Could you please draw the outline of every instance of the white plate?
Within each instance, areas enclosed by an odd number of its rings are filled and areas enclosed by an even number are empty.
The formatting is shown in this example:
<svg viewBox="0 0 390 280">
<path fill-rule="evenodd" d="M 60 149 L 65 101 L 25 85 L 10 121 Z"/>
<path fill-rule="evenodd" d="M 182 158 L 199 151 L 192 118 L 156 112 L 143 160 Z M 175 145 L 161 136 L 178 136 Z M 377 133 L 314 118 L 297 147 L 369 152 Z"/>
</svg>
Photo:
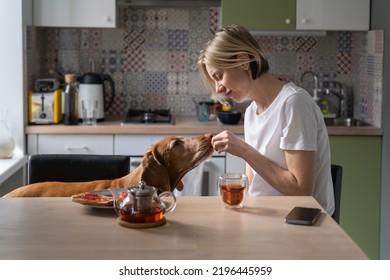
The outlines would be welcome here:
<svg viewBox="0 0 390 280">
<path fill-rule="evenodd" d="M 83 204 L 84 206 L 88 206 L 89 208 L 102 209 L 114 209 L 114 206 L 103 206 L 93 205 Z"/>
<path fill-rule="evenodd" d="M 89 193 L 96 194 L 105 195 L 103 196 L 108 196 L 112 197 L 112 193 L 107 189 L 101 189 L 103 190 L 90 191 Z M 117 191 L 119 192 L 123 192 L 129 190 L 125 188 L 118 188 Z"/>
</svg>

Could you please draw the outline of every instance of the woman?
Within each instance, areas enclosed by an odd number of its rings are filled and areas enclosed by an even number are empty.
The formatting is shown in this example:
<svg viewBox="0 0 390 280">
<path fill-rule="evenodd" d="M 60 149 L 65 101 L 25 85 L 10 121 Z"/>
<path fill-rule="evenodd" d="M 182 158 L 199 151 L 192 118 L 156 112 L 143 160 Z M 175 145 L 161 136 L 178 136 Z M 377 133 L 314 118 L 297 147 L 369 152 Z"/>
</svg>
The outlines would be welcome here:
<svg viewBox="0 0 390 280">
<path fill-rule="evenodd" d="M 230 98 L 239 103 L 247 99 L 252 100 L 245 113 L 244 124 L 245 142 L 229 131 L 222 132 L 212 138 L 213 148 L 218 152 L 225 151 L 246 160 L 246 172 L 250 183 L 249 194 L 253 196 L 264 195 L 292 195 L 301 196 L 312 195 L 331 216 L 334 211 L 334 198 L 330 167 L 330 151 L 327 131 L 321 111 L 308 92 L 292 83 L 286 83 L 276 78 L 269 73 L 269 65 L 265 56 L 258 43 L 245 28 L 237 25 L 230 25 L 219 32 L 209 41 L 200 53 L 198 64 L 202 76 L 211 90 L 219 99 Z"/>
</svg>

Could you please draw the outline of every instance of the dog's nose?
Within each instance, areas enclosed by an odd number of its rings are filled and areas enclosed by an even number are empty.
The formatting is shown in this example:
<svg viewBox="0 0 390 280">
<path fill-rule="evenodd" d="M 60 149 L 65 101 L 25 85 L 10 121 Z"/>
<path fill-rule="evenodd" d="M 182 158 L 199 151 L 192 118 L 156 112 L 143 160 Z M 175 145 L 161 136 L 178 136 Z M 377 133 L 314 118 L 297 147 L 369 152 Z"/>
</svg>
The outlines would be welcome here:
<svg viewBox="0 0 390 280">
<path fill-rule="evenodd" d="M 204 141 L 211 142 L 211 140 L 213 136 L 213 134 L 211 133 L 206 133 L 208 134 L 199 135 L 191 139 L 193 139 L 199 141 Z"/>
<path fill-rule="evenodd" d="M 210 139 L 210 141 L 213 136 L 213 134 L 212 133 L 208 133 L 204 135 L 205 140 L 206 139 Z"/>
</svg>

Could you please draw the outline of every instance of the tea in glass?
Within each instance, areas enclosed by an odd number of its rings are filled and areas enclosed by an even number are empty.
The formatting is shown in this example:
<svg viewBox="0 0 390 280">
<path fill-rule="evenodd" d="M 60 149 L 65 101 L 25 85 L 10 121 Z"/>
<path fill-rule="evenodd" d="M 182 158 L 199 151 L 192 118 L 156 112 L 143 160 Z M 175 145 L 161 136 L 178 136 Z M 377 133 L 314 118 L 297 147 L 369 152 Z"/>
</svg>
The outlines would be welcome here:
<svg viewBox="0 0 390 280">
<path fill-rule="evenodd" d="M 243 207 L 243 203 L 247 192 L 248 182 L 246 174 L 234 173 L 226 173 L 228 174 L 223 174 L 218 177 L 218 188 L 223 202 L 227 208 L 239 208 Z"/>
</svg>

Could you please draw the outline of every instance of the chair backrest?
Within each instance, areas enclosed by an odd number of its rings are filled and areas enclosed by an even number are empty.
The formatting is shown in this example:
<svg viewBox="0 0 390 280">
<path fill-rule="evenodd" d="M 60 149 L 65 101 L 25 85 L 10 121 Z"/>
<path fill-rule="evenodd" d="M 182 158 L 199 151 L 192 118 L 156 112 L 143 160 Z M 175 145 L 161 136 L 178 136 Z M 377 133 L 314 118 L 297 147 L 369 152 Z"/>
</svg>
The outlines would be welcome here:
<svg viewBox="0 0 390 280">
<path fill-rule="evenodd" d="M 130 157 L 122 155 L 103 155 L 69 154 L 35 154 L 29 156 L 28 165 L 28 184 L 49 181 L 76 182 L 83 182 L 97 180 L 115 179 L 127 175 L 130 171 Z"/>
<path fill-rule="evenodd" d="M 342 166 L 331 164 L 331 171 L 333 184 L 335 201 L 335 210 L 332 216 L 333 219 L 338 223 L 339 223 L 340 215 L 340 206 L 341 198 L 342 180 L 342 176 L 343 170 Z"/>
</svg>

